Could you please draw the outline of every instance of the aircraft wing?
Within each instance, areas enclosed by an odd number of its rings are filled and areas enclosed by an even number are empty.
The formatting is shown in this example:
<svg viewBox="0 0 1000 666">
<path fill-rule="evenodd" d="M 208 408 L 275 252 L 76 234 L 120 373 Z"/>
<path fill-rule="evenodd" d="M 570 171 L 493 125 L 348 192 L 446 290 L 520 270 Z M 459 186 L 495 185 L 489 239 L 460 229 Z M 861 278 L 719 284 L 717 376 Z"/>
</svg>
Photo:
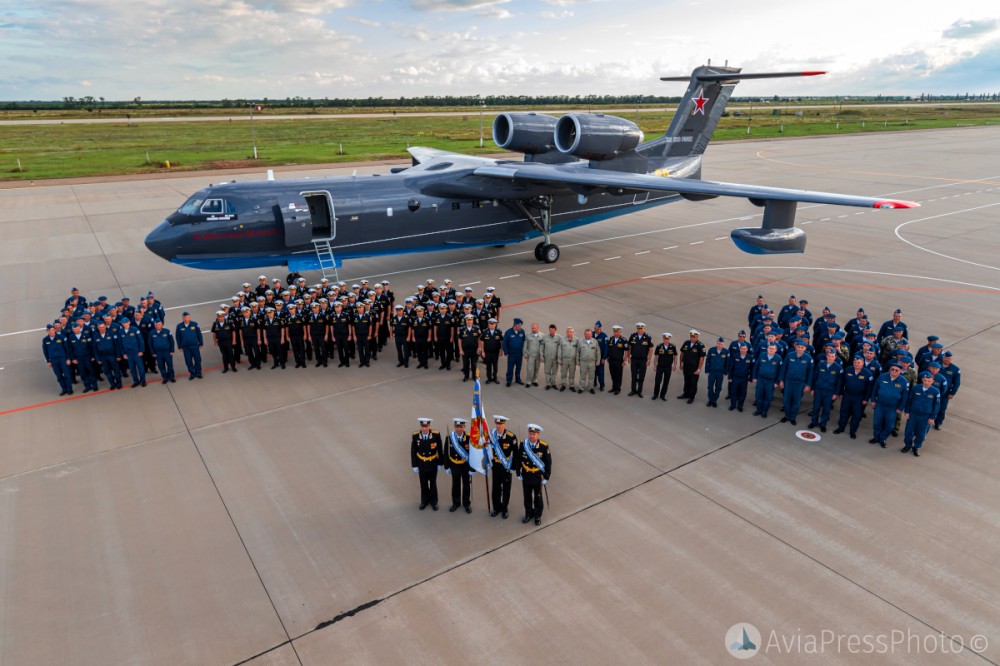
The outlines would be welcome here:
<svg viewBox="0 0 1000 666">
<path fill-rule="evenodd" d="M 530 166 L 510 165 L 484 166 L 475 169 L 474 175 L 515 181 L 556 185 L 635 190 L 675 192 L 687 198 L 700 199 L 720 196 L 746 197 L 759 206 L 771 201 L 799 202 L 888 209 L 920 207 L 918 203 L 907 201 L 801 190 L 709 181 L 697 179 L 611 171 L 591 168 L 567 167 L 558 165 L 532 164 Z"/>
</svg>

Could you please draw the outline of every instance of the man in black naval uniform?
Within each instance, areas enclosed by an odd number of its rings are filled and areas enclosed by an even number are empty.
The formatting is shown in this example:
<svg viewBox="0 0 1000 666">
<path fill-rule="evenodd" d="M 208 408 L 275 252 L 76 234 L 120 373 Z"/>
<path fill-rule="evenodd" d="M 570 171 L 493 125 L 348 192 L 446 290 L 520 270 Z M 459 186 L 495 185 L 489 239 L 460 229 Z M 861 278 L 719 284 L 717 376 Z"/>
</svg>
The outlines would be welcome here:
<svg viewBox="0 0 1000 666">
<path fill-rule="evenodd" d="M 629 396 L 636 395 L 641 399 L 644 381 L 647 369 L 650 362 L 650 353 L 653 347 L 652 339 L 645 331 L 645 324 L 640 322 L 636 324 L 636 332 L 631 335 L 629 339 L 627 359 L 631 367 L 631 388 Z"/>
<path fill-rule="evenodd" d="M 426 314 L 426 309 L 422 304 L 415 307 L 416 316 L 411 323 L 411 332 L 414 349 L 418 361 L 417 368 L 429 369 L 429 355 L 430 341 L 432 337 L 433 327 L 432 321 Z"/>
<path fill-rule="evenodd" d="M 231 321 L 226 318 L 224 312 L 220 310 L 216 312 L 216 319 L 211 328 L 215 345 L 220 351 L 223 363 L 223 373 L 227 373 L 231 368 L 234 373 L 237 369 L 234 353 L 234 346 L 236 339 L 236 331 Z"/>
<path fill-rule="evenodd" d="M 507 417 L 500 415 L 494 415 L 495 429 L 489 433 L 491 460 L 492 490 L 492 508 L 491 517 L 496 517 L 499 513 L 503 519 L 508 519 L 508 508 L 512 481 L 513 459 L 519 444 L 519 440 L 515 434 L 506 429 Z"/>
<path fill-rule="evenodd" d="M 533 423 L 527 425 L 529 435 L 515 451 L 513 466 L 522 482 L 522 488 L 524 497 L 525 515 L 521 522 L 527 523 L 533 519 L 536 525 L 540 525 L 543 510 L 542 491 L 542 486 L 546 485 L 551 475 L 551 457 L 548 443 L 540 439 L 540 435 L 543 430 L 541 426 Z"/>
<path fill-rule="evenodd" d="M 612 327 L 613 335 L 608 341 L 608 365 L 612 382 L 611 394 L 616 395 L 620 393 L 621 389 L 623 370 L 623 366 L 628 348 L 628 344 L 621 334 L 622 328 L 619 324 Z"/>
<path fill-rule="evenodd" d="M 330 323 L 336 346 L 339 363 L 338 367 L 349 367 L 350 361 L 349 345 L 351 325 L 351 317 L 349 313 L 345 312 L 343 304 L 339 301 L 334 303 L 333 312 L 330 317 Z"/>
<path fill-rule="evenodd" d="M 259 339 L 258 319 L 254 317 L 252 307 L 244 306 L 241 310 L 241 315 L 236 324 L 237 334 L 241 347 L 247 356 L 248 364 L 248 370 L 253 369 L 260 369 L 262 360 Z"/>
<path fill-rule="evenodd" d="M 461 353 L 463 364 L 463 382 L 475 378 L 477 367 L 478 359 L 482 352 L 482 344 L 480 338 L 480 330 L 475 324 L 475 316 L 467 313 L 464 317 L 464 324 L 456 333 L 461 345 Z"/>
<path fill-rule="evenodd" d="M 448 311 L 449 304 L 442 303 L 438 307 L 438 312 L 432 316 L 434 331 L 434 343 L 440 363 L 439 370 L 451 370 L 453 348 L 453 340 L 455 328 L 453 324 L 453 315 Z"/>
<path fill-rule="evenodd" d="M 680 352 L 684 383 L 683 392 L 677 399 L 686 399 L 689 405 L 693 402 L 696 396 L 698 388 L 698 381 L 707 351 L 704 344 L 699 339 L 700 333 L 692 328 L 689 333 L 689 340 L 683 343 Z"/>
<path fill-rule="evenodd" d="M 662 334 L 662 342 L 655 347 L 654 354 L 656 360 L 654 389 L 652 399 L 665 401 L 669 383 L 672 372 L 677 370 L 678 356 L 676 346 L 671 343 L 671 334 L 667 332 Z"/>
<path fill-rule="evenodd" d="M 487 321 L 487 328 L 481 332 L 482 345 L 484 361 L 487 376 L 486 383 L 499 383 L 498 378 L 498 366 L 499 358 L 502 353 L 503 333 L 497 328 L 497 319 L 490 317 Z"/>
<path fill-rule="evenodd" d="M 411 331 L 411 326 L 412 322 L 410 316 L 405 314 L 403 305 L 399 304 L 394 306 L 394 314 L 390 319 L 388 327 L 392 336 L 397 353 L 397 367 L 409 367 Z"/>
<path fill-rule="evenodd" d="M 280 366 L 283 370 L 286 366 L 287 360 L 284 344 L 286 337 L 286 333 L 284 320 L 277 317 L 275 308 L 271 307 L 267 307 L 265 311 L 265 317 L 260 325 L 260 329 L 265 338 L 273 359 L 272 369 L 276 369 Z"/>
<path fill-rule="evenodd" d="M 430 429 L 431 418 L 420 417 L 418 421 L 420 429 L 412 434 L 411 445 L 411 462 L 413 471 L 419 475 L 421 499 L 419 509 L 424 510 L 429 504 L 434 511 L 438 511 L 438 494 L 436 480 L 438 471 L 442 464 L 441 458 L 442 452 L 442 439 L 439 431 Z"/>
<path fill-rule="evenodd" d="M 365 307 L 363 303 L 358 303 L 356 307 L 356 312 L 352 318 L 351 335 L 351 340 L 355 343 L 357 350 L 359 362 L 359 367 L 369 367 L 370 363 L 370 349 L 369 344 L 372 331 L 372 320 L 370 314 L 365 312 Z"/>
<path fill-rule="evenodd" d="M 327 342 L 329 334 L 329 324 L 327 314 L 321 310 L 321 303 L 315 302 L 310 305 L 311 312 L 307 316 L 307 333 L 309 342 L 314 353 L 316 362 L 314 367 L 327 367 L 328 363 L 327 356 L 328 347 Z"/>
<path fill-rule="evenodd" d="M 449 435 L 444 447 L 447 451 L 444 464 L 446 471 L 452 478 L 452 504 L 448 510 L 454 513 L 460 505 L 464 507 L 466 513 L 471 513 L 471 478 L 475 472 L 471 469 L 469 461 L 470 437 L 465 431 L 467 420 L 456 417 L 453 421 L 453 430 Z"/>
</svg>

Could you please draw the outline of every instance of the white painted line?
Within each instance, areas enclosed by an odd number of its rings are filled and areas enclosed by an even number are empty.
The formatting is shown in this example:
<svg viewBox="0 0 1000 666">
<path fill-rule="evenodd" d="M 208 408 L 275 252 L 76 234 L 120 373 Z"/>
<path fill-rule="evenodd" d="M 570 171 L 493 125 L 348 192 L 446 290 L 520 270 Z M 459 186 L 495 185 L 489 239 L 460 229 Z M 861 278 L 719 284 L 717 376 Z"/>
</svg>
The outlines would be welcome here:
<svg viewBox="0 0 1000 666">
<path fill-rule="evenodd" d="M 476 285 L 481 283 L 481 281 L 474 281 L 476 282 L 472 282 L 458 285 L 460 287 L 464 287 Z"/>
<path fill-rule="evenodd" d="M 748 221 L 753 219 L 753 216 L 745 216 L 739 218 L 739 221 Z"/>
<path fill-rule="evenodd" d="M 821 222 L 829 221 L 829 220 L 833 218 L 828 217 L 818 220 Z"/>
<path fill-rule="evenodd" d="M 810 221 L 804 221 L 800 223 L 803 225 L 810 224 L 814 221 L 808 220 Z"/>
<path fill-rule="evenodd" d="M 615 256 L 603 259 L 605 260 L 603 261 L 607 261 L 619 259 L 621 258 L 620 254 L 619 256 Z"/>
<path fill-rule="evenodd" d="M 556 270 L 555 268 L 550 268 L 546 269 L 542 269 L 535 272 L 540 273 L 548 272 Z"/>
<path fill-rule="evenodd" d="M 868 211 L 862 211 L 854 213 L 854 215 L 862 215 L 866 213 Z"/>
<path fill-rule="evenodd" d="M 841 215 L 837 216 L 838 219 L 840 219 L 848 217 L 848 215 L 846 214 Z"/>
<path fill-rule="evenodd" d="M 679 246 L 673 245 L 675 246 L 664 247 L 663 250 L 670 250 L 675 249 Z"/>
<path fill-rule="evenodd" d="M 572 267 L 577 267 L 587 265 L 591 263 L 592 262 L 586 261 L 588 262 L 583 262 L 575 264 L 572 264 L 571 268 Z"/>
<path fill-rule="evenodd" d="M 696 245 L 704 243 L 704 241 L 695 241 L 697 242 L 692 242 L 688 244 L 690 245 Z"/>
<path fill-rule="evenodd" d="M 634 253 L 635 256 L 642 255 L 650 253 L 650 252 L 648 249 L 647 251 L 643 251 L 637 252 Z"/>
<path fill-rule="evenodd" d="M 906 239 L 900 234 L 900 230 L 904 227 L 911 224 L 922 222 L 958 214 L 966 213 L 1000 205 L 1000 203 L 994 203 L 963 210 L 959 210 L 909 221 L 898 225 L 894 230 L 895 235 L 902 241 L 915 248 L 938 256 L 944 258 L 979 267 L 994 270 L 1000 270 L 998 267 L 969 261 L 934 251 L 916 244 Z"/>
<path fill-rule="evenodd" d="M 520 276 L 520 274 L 512 274 L 514 275 L 502 276 L 497 279 L 502 280 L 511 278 L 515 278 Z"/>
<path fill-rule="evenodd" d="M 717 241 L 727 240 L 729 238 L 726 236 L 722 236 L 724 237 L 718 237 L 713 240 Z"/>
</svg>

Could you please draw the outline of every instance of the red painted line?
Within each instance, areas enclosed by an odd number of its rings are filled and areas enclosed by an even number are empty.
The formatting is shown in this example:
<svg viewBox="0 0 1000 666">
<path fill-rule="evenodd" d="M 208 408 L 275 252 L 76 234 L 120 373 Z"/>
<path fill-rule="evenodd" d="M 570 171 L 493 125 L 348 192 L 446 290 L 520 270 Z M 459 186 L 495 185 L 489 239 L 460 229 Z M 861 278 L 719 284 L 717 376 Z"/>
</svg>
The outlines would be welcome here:
<svg viewBox="0 0 1000 666">
<path fill-rule="evenodd" d="M 853 285 L 791 282 L 781 281 L 741 280 L 711 279 L 672 277 L 660 277 L 650 278 L 638 277 L 552 295 L 503 306 L 503 309 L 521 307 L 551 300 L 583 294 L 632 283 L 646 281 L 662 281 L 707 284 L 725 284 L 743 286 L 783 286 L 799 288 L 829 288 L 857 290 L 873 290 L 907 292 L 950 293 L 965 293 L 997 296 L 999 292 L 982 289 L 957 289 L 922 287 L 894 287 L 882 285 Z M 98 392 L 79 395 L 20 407 L 0 412 L 0 417 L 11 414 L 64 403 L 111 392 L 109 388 Z M 209 368 L 204 368 L 202 372 L 214 372 L 222 369 L 222 365 Z M 163 382 L 159 379 L 147 380 L 147 384 Z M 177 377 L 189 376 L 187 373 Z"/>
</svg>

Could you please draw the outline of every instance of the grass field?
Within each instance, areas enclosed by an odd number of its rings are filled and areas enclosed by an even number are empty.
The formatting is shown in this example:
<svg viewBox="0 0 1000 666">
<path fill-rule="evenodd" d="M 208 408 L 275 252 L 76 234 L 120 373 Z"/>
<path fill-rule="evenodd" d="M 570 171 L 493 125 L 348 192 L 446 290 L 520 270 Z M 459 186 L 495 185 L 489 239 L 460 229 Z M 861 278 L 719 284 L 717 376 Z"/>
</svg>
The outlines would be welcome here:
<svg viewBox="0 0 1000 666">
<path fill-rule="evenodd" d="M 400 114 L 397 119 L 310 119 L 278 120 L 256 117 L 253 124 L 259 158 L 254 160 L 250 124 L 244 121 L 86 124 L 0 126 L 0 180 L 19 180 L 159 172 L 167 170 L 183 170 L 380 160 L 406 158 L 406 147 L 418 145 L 474 154 L 498 152 L 489 135 L 495 110 L 484 115 L 484 147 L 479 149 L 480 121 L 479 113 L 440 117 L 414 117 Z M 811 109 L 792 111 L 765 106 L 739 110 L 742 115 L 723 118 L 714 136 L 719 140 L 910 130 L 1000 123 L 1000 104 L 968 105 L 957 104 L 910 107 L 852 107 Z M 671 117 L 661 109 L 641 109 L 621 116 L 638 123 L 649 139 L 663 132 Z"/>
</svg>

